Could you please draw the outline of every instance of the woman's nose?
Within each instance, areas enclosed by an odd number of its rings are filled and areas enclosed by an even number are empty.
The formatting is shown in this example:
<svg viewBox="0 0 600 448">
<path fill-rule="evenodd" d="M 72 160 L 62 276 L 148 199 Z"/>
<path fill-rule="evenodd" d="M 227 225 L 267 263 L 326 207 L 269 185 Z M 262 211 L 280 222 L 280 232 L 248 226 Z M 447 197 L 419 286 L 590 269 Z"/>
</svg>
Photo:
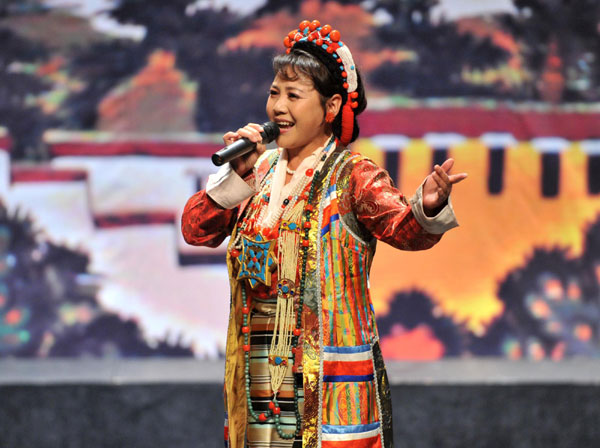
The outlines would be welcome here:
<svg viewBox="0 0 600 448">
<path fill-rule="evenodd" d="M 279 98 L 274 102 L 273 107 L 273 112 L 278 115 L 281 114 L 285 113 L 287 106 L 285 99 L 281 98 Z"/>
</svg>

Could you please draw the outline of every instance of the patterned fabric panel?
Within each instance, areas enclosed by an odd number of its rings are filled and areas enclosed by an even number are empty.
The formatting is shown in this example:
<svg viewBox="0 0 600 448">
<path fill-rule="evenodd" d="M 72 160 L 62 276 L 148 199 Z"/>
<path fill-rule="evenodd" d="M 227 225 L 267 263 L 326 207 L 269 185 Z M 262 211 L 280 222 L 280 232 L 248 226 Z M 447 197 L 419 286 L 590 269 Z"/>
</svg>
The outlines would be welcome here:
<svg viewBox="0 0 600 448">
<path fill-rule="evenodd" d="M 337 347 L 325 346 L 323 352 L 323 381 L 332 383 L 339 382 L 373 381 L 373 359 L 370 345 L 366 344 L 365 345 L 348 347 Z"/>
<path fill-rule="evenodd" d="M 381 448 L 382 444 L 381 445 L 380 427 L 379 423 L 371 423 L 373 424 L 339 426 L 329 425 L 323 425 L 322 430 L 322 448 Z"/>
<path fill-rule="evenodd" d="M 256 173 L 259 180 L 266 175 L 270 168 L 277 160 L 280 154 L 279 148 L 274 150 L 267 150 L 258 160 L 256 164 Z"/>
<path fill-rule="evenodd" d="M 323 374 L 323 425 L 364 425 L 378 422 L 379 418 L 377 403 L 377 393 L 374 378 L 373 362 L 371 348 L 369 344 L 352 347 L 324 347 Z"/>
<path fill-rule="evenodd" d="M 251 385 L 250 390 L 253 409 L 258 413 L 268 411 L 268 404 L 273 398 L 268 367 L 268 357 L 271 340 L 273 336 L 275 301 L 264 301 L 259 305 L 263 311 L 271 310 L 268 314 L 253 312 L 251 317 L 250 362 Z M 299 391 L 298 402 L 300 412 L 302 416 L 304 400 L 302 373 L 293 374 L 291 368 L 289 368 L 278 394 L 278 400 L 281 410 L 281 425 L 285 433 L 293 433 L 296 426 L 294 395 L 294 382 L 298 387 Z M 249 416 L 247 431 L 247 445 L 251 448 L 269 447 L 274 448 L 299 448 L 302 444 L 301 435 L 295 440 L 285 440 L 280 438 L 276 430 L 274 421 L 260 422 Z"/>
<path fill-rule="evenodd" d="M 370 342 L 375 334 L 374 325 L 368 290 L 368 277 L 366 271 L 367 259 L 364 255 L 345 246 L 341 240 L 332 238 L 323 247 L 322 284 L 326 299 L 323 304 L 324 331 L 323 338 L 324 344 L 329 345 L 349 346 L 360 345 Z"/>
<path fill-rule="evenodd" d="M 327 212 L 334 212 L 335 201 L 323 217 L 328 219 L 328 225 L 321 228 L 327 232 L 322 237 L 322 268 L 321 275 L 324 297 L 329 298 L 323 302 L 324 322 L 324 344 L 334 346 L 351 346 L 368 344 L 376 334 L 374 318 L 371 306 L 368 284 L 368 272 L 371 258 L 370 247 L 364 245 L 350 234 L 339 219 L 339 215 L 329 215 Z"/>
<path fill-rule="evenodd" d="M 324 203 L 324 209 L 323 216 L 324 218 L 321 230 L 321 236 L 325 235 L 330 231 L 331 225 L 336 223 L 339 219 L 339 214 L 337 198 L 337 193 L 336 186 L 334 185 L 330 187 L 329 186 Z"/>
</svg>

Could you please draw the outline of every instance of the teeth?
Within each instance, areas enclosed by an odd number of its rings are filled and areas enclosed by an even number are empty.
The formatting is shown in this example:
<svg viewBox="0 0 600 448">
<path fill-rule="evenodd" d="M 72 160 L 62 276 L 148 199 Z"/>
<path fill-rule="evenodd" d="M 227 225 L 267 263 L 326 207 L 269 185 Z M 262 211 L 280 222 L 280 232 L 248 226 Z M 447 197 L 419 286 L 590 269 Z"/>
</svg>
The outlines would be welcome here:
<svg viewBox="0 0 600 448">
<path fill-rule="evenodd" d="M 286 127 L 293 126 L 293 123 L 289 122 L 279 122 L 277 123 L 279 127 Z"/>
</svg>

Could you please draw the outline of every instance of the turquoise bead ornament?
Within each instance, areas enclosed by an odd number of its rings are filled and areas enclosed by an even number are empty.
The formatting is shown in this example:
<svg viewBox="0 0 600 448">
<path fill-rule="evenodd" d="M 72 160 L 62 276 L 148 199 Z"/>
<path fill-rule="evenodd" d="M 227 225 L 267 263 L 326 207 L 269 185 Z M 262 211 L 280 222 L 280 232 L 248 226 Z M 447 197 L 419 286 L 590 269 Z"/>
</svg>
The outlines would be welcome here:
<svg viewBox="0 0 600 448">
<path fill-rule="evenodd" d="M 247 279 L 251 287 L 254 289 L 259 282 L 267 286 L 271 285 L 271 271 L 276 266 L 274 258 L 274 247 L 276 240 L 263 240 L 262 236 L 258 235 L 255 240 L 244 235 L 243 234 L 241 240 L 242 248 L 241 253 L 236 257 L 241 266 L 237 277 L 238 280 Z"/>
</svg>

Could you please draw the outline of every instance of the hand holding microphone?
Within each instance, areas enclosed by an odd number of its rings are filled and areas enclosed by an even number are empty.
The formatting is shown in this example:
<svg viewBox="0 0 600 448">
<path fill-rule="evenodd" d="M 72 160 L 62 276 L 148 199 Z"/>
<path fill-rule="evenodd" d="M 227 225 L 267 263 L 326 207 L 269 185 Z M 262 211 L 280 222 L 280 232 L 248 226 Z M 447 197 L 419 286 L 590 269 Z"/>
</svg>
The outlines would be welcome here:
<svg viewBox="0 0 600 448">
<path fill-rule="evenodd" d="M 228 132 L 223 135 L 223 141 L 227 146 L 220 150 L 212 156 L 212 162 L 217 166 L 230 162 L 233 169 L 241 176 L 253 168 L 258 158 L 266 149 L 266 144 L 276 139 L 280 131 L 278 125 L 272 122 L 267 122 L 261 125 L 251 123 L 239 129 L 235 132 Z"/>
</svg>

